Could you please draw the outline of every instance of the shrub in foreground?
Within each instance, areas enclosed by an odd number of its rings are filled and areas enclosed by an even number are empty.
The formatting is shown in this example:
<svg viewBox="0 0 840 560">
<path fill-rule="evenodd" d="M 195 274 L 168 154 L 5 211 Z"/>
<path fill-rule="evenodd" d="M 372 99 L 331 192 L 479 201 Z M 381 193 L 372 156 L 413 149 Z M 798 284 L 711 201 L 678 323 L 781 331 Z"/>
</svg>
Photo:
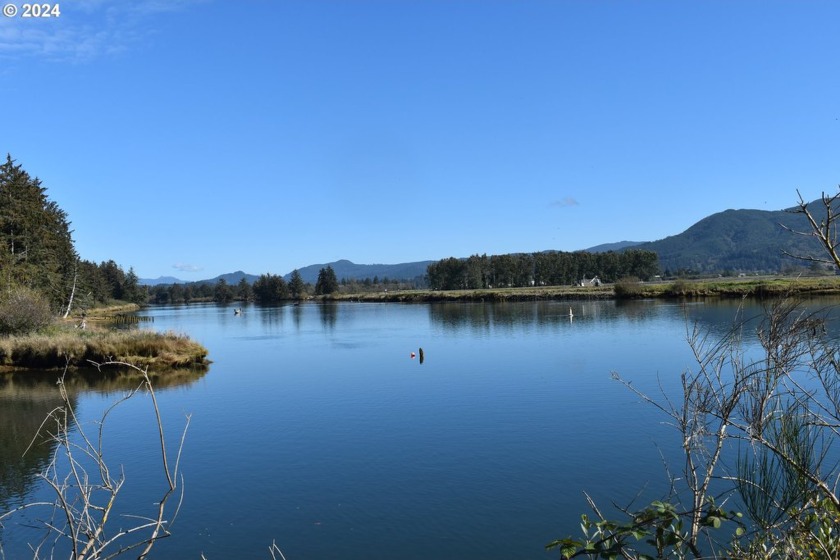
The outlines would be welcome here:
<svg viewBox="0 0 840 560">
<path fill-rule="evenodd" d="M 33 332 L 46 327 L 53 320 L 48 301 L 37 292 L 29 288 L 23 287 L 16 287 L 0 296 L 0 334 L 6 335 L 13 334 L 23 334 Z"/>
</svg>

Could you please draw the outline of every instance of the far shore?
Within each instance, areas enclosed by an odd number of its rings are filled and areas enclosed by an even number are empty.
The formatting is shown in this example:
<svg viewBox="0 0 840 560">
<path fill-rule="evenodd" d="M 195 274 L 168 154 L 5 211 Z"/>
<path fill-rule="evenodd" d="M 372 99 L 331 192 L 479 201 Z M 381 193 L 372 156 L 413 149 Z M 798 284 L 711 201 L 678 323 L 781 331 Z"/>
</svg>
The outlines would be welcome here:
<svg viewBox="0 0 840 560">
<path fill-rule="evenodd" d="M 111 322 L 133 322 L 140 307 L 134 304 L 121 304 L 93 309 L 59 320 L 44 332 L 0 338 L 0 372 L 28 369 L 52 370 L 83 368 L 95 363 L 120 362 L 162 371 L 180 368 L 208 368 L 207 349 L 184 334 L 169 332 L 162 333 L 147 329 L 113 330 L 106 325 Z M 840 276 L 815 277 L 751 277 L 643 282 L 636 281 L 596 286 L 543 286 L 465 290 L 387 290 L 358 293 L 336 293 L 308 298 L 313 302 L 385 302 L 408 303 L 447 302 L 505 302 L 558 300 L 562 301 L 624 299 L 758 298 L 835 296 L 840 295 Z"/>
<path fill-rule="evenodd" d="M 404 303 L 461 301 L 482 302 L 559 300 L 682 298 L 704 298 L 708 297 L 731 298 L 754 297 L 759 298 L 792 296 L 840 295 L 840 276 L 803 277 L 749 277 L 688 280 L 621 283 L 596 286 L 544 286 L 463 290 L 394 290 L 360 293 L 336 293 L 314 298 L 329 301 L 400 302 Z"/>
</svg>

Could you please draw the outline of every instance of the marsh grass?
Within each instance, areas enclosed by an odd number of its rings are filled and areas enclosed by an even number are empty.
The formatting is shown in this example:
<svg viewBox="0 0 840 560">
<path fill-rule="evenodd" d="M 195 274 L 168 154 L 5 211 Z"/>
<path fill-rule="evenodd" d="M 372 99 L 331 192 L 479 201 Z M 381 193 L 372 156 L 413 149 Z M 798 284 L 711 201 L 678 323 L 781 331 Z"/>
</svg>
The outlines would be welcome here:
<svg viewBox="0 0 840 560">
<path fill-rule="evenodd" d="M 333 301 L 398 302 L 408 303 L 423 302 L 471 301 L 477 302 L 512 301 L 647 298 L 750 297 L 776 297 L 796 293 L 806 295 L 840 295 L 840 277 L 834 276 L 808 277 L 766 277 L 700 279 L 678 279 L 671 281 L 642 282 L 624 278 L 615 284 L 604 284 L 598 287 L 550 286 L 464 290 L 395 290 L 360 293 L 335 293 L 328 296 L 319 296 L 316 300 Z"/>
<path fill-rule="evenodd" d="M 110 361 L 126 362 L 141 367 L 179 368 L 197 366 L 206 366 L 208 349 L 184 335 L 172 332 L 158 332 L 143 330 L 113 330 L 101 328 L 77 329 L 67 325 L 54 325 L 44 331 L 34 334 L 0 337 L 0 366 L 11 368 L 59 369 L 68 365 L 72 367 L 86 367 L 90 361 L 99 363 Z"/>
<path fill-rule="evenodd" d="M 329 301 L 401 302 L 407 303 L 460 301 L 488 302 L 497 301 L 519 301 L 581 299 L 608 299 L 614 296 L 611 287 L 536 286 L 531 287 L 454 290 L 393 290 L 377 292 L 353 293 L 335 293 L 328 296 L 317 298 Z"/>
</svg>

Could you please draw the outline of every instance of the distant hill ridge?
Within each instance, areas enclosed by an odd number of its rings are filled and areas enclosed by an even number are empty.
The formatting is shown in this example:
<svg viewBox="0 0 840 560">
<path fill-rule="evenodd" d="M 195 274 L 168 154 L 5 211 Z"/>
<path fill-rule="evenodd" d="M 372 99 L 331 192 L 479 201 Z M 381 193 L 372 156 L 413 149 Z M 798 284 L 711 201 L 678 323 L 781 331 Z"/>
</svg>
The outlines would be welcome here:
<svg viewBox="0 0 840 560">
<path fill-rule="evenodd" d="M 425 275 L 427 268 L 434 260 L 395 264 L 357 264 L 347 260 L 344 259 L 330 263 L 316 264 L 297 269 L 304 281 L 314 284 L 321 268 L 331 266 L 339 279 L 358 280 L 377 277 L 381 279 L 411 280 Z M 172 277 L 161 277 L 157 279 L 140 279 L 140 283 L 151 286 L 163 284 L 184 283 L 215 283 L 222 279 L 230 285 L 238 284 L 244 277 L 251 285 L 260 275 L 249 274 L 240 270 L 232 273 L 223 274 L 210 279 L 194 281 L 185 281 Z M 291 276 L 291 272 L 284 275 L 284 279 L 288 281 Z"/>
<path fill-rule="evenodd" d="M 782 226 L 798 231 L 808 232 L 810 227 L 804 215 L 792 212 L 795 208 L 773 211 L 746 209 L 731 209 L 713 214 L 699 221 L 683 232 L 657 241 L 646 242 L 626 241 L 597 245 L 584 250 L 590 252 L 624 251 L 630 248 L 657 252 L 663 273 L 676 274 L 680 272 L 708 273 L 729 271 L 748 272 L 779 272 L 789 267 L 807 265 L 801 260 L 785 256 L 784 252 L 800 256 L 822 256 L 820 248 L 812 237 L 792 234 Z M 403 280 L 410 280 L 426 274 L 426 269 L 433 260 L 395 264 L 357 264 L 345 259 L 330 263 L 314 264 L 298 269 L 304 281 L 314 283 L 321 268 L 331 265 L 339 279 L 358 280 L 376 277 Z M 252 284 L 259 276 L 238 271 L 196 282 L 216 282 L 222 278 L 229 284 L 237 284 L 243 277 Z M 141 279 L 140 283 L 148 285 L 188 283 L 173 277 L 161 277 L 153 280 Z M 825 209 L 821 199 L 807 205 L 818 222 L 825 217 Z M 288 281 L 291 272 L 283 276 Z"/>
</svg>

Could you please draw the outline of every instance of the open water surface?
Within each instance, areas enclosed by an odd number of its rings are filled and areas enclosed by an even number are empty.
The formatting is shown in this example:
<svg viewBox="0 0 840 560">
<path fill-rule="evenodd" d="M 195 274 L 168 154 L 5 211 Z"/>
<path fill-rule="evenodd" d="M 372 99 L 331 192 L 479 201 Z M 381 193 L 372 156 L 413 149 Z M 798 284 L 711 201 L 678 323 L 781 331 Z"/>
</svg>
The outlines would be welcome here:
<svg viewBox="0 0 840 560">
<path fill-rule="evenodd" d="M 680 303 L 609 301 L 428 304 L 305 304 L 274 307 L 249 306 L 236 316 L 232 306 L 204 305 L 153 307 L 143 312 L 155 318 L 146 328 L 184 332 L 206 345 L 213 363 L 208 372 L 162 383 L 157 392 L 170 447 L 174 450 L 188 414 L 191 419 L 181 460 L 186 494 L 169 538 L 157 543 L 152 558 L 269 558 L 268 545 L 276 541 L 287 560 L 336 558 L 535 559 L 557 557 L 542 548 L 552 539 L 579 534 L 579 515 L 588 511 L 584 490 L 609 512 L 612 500 L 626 506 L 638 493 L 641 506 L 667 489 L 663 459 L 676 458 L 676 432 L 663 423 L 667 419 L 610 377 L 615 371 L 644 392 L 677 394 L 680 373 L 694 364 L 685 334 L 694 324 L 717 337 L 731 327 L 741 302 Z M 20 456 L 46 412 L 58 403 L 54 382 L 24 382 L 18 377 L 0 382 L 0 510 L 50 495 L 35 476 L 50 454 L 47 447 Z M 121 511 L 151 514 L 163 483 L 157 440 L 149 398 L 141 397 L 124 402 L 106 422 L 106 458 L 126 471 Z M 106 408 L 126 391 L 125 383 L 79 383 L 72 397 L 78 414 L 92 430 Z M 18 523 L 35 520 L 32 513 L 9 520 L 0 535 L 8 558 L 31 557 L 26 548 L 34 533 Z M 741 310 L 746 317 L 762 313 L 759 306 L 748 305 Z M 422 347 L 425 360 L 410 357 Z"/>
</svg>

